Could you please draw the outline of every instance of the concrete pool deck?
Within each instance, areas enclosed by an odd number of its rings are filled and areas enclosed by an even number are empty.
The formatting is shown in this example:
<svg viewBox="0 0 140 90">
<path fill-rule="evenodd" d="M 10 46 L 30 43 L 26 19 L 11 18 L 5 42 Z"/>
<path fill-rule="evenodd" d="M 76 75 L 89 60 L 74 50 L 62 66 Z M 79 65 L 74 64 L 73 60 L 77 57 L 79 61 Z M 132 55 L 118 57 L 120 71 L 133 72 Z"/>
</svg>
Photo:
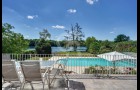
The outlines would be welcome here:
<svg viewBox="0 0 140 90">
<path fill-rule="evenodd" d="M 105 79 L 78 79 L 78 81 L 83 82 L 85 86 L 86 90 L 137 90 L 137 80 L 114 80 L 110 79 L 112 80 L 107 79 L 103 80 Z"/>
<path fill-rule="evenodd" d="M 137 80 L 122 80 L 106 79 L 69 79 L 72 80 L 75 82 L 80 82 L 83 83 L 84 86 L 82 87 L 77 83 L 77 85 L 75 84 L 77 88 L 77 89 L 75 87 L 71 87 L 70 90 L 133 90 L 137 90 Z M 37 90 L 43 90 L 42 88 L 42 84 L 33 84 L 34 89 Z M 30 84 L 25 84 L 25 86 L 24 90 L 31 90 L 31 88 Z M 47 88 L 47 85 L 45 85 L 45 90 L 49 90 Z M 54 89 L 57 90 L 62 90 L 60 89 Z M 13 89 L 11 90 L 15 90 L 17 89 Z M 67 90 L 66 88 L 65 90 Z"/>
</svg>

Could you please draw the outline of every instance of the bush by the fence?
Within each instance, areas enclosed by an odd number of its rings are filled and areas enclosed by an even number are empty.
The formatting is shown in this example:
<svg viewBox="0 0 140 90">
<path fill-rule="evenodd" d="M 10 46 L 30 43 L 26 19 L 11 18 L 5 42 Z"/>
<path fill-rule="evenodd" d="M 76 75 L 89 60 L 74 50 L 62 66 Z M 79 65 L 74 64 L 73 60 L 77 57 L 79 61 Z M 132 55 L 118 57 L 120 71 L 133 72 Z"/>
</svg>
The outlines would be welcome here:
<svg viewBox="0 0 140 90">
<path fill-rule="evenodd" d="M 35 50 L 30 50 L 28 51 L 24 51 L 24 54 L 35 54 Z"/>
</svg>

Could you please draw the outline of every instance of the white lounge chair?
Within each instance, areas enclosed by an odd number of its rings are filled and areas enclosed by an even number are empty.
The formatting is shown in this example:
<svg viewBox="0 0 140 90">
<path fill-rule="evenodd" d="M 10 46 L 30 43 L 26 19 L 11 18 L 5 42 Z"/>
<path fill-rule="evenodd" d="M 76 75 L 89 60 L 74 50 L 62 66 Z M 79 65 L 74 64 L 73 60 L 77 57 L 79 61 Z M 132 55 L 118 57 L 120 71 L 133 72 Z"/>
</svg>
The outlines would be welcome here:
<svg viewBox="0 0 140 90">
<path fill-rule="evenodd" d="M 21 80 L 15 65 L 15 61 L 2 61 L 2 72 L 3 84 L 1 85 L 3 85 L 8 82 L 9 83 L 11 84 L 10 88 L 12 88 L 15 83 L 18 84 L 16 83 L 20 84 L 15 86 L 17 87 L 15 88 L 20 87 L 21 90 L 22 84 L 22 80 Z"/>
<path fill-rule="evenodd" d="M 30 83 L 30 84 L 32 88 L 33 89 L 34 89 L 32 83 L 32 82 L 36 81 L 34 82 L 39 82 L 43 83 L 43 90 L 44 90 L 45 81 L 46 77 L 47 69 L 46 72 L 42 74 L 41 71 L 40 66 L 40 62 L 38 61 L 22 61 L 20 62 L 21 68 L 21 70 L 25 79 L 25 81 L 23 85 L 23 89 L 25 84 L 26 83 Z"/>
</svg>

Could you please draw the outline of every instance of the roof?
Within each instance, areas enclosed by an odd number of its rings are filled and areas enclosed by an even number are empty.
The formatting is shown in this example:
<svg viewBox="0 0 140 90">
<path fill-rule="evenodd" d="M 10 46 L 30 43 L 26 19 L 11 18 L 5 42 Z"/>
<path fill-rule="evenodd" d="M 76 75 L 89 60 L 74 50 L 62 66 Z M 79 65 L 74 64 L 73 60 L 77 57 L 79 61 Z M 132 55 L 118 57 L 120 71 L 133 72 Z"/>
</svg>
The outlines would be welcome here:
<svg viewBox="0 0 140 90">
<path fill-rule="evenodd" d="M 131 56 L 137 58 L 137 53 L 131 52 L 122 52 L 123 54 Z"/>
<path fill-rule="evenodd" d="M 116 51 L 112 52 L 111 52 L 97 55 L 97 56 L 108 60 L 111 61 L 125 59 L 136 59 L 136 58 L 129 55 L 124 54 Z"/>
</svg>

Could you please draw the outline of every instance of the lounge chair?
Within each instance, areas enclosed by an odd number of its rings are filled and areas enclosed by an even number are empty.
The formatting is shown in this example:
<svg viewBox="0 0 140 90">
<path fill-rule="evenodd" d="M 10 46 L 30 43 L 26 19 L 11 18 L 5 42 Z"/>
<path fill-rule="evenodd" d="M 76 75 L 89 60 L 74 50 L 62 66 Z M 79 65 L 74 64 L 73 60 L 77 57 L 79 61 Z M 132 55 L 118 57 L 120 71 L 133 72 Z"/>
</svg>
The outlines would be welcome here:
<svg viewBox="0 0 140 90">
<path fill-rule="evenodd" d="M 23 85 L 23 89 L 25 84 L 26 83 L 30 83 L 30 84 L 32 88 L 33 89 L 34 89 L 32 83 L 35 82 L 39 82 L 43 83 L 43 90 L 44 90 L 45 81 L 46 77 L 47 69 L 45 73 L 41 74 L 40 63 L 39 61 L 22 61 L 20 62 L 21 68 L 21 70 L 25 79 L 25 81 Z"/>
<path fill-rule="evenodd" d="M 21 90 L 22 84 L 22 80 L 21 80 L 15 65 L 15 61 L 2 61 L 2 72 L 3 84 L 1 85 L 3 85 L 8 82 L 9 84 L 10 82 L 10 88 L 12 88 L 15 83 L 18 84 L 16 83 L 20 84 L 15 86 L 17 87 L 15 88 L 20 87 Z"/>
</svg>

